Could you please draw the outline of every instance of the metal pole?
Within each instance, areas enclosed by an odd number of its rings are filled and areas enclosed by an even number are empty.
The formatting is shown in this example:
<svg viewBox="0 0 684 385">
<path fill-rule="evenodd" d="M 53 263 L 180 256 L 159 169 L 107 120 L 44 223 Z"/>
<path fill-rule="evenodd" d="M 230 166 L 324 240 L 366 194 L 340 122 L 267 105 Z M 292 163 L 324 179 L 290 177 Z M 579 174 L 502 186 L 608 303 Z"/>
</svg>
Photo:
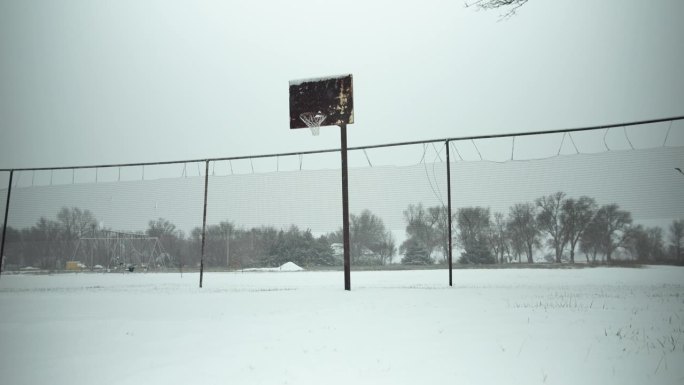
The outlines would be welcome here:
<svg viewBox="0 0 684 385">
<path fill-rule="evenodd" d="M 203 280 L 204 255 L 205 246 L 206 230 L 207 199 L 208 181 L 209 159 L 204 162 L 206 166 L 205 173 L 205 180 L 204 197 L 203 220 L 201 247 L 200 272 L 200 276 L 199 287 L 202 288 Z"/>
<path fill-rule="evenodd" d="M 348 179 L 347 158 L 347 141 L 346 124 L 340 124 L 341 140 L 341 151 L 342 173 L 343 226 L 344 259 L 344 268 L 345 290 L 349 291 L 351 290 L 350 281 L 350 240 L 349 217 Z"/>
<path fill-rule="evenodd" d="M 6 237 L 6 232 L 8 219 L 8 215 L 10 203 L 11 190 L 13 177 L 13 169 L 10 173 L 8 188 L 7 192 L 6 205 L 4 216 L 3 228 L 2 233 L 2 240 L 0 243 L 0 276 L 4 267 L 5 258 L 4 253 L 4 249 Z"/>
<path fill-rule="evenodd" d="M 449 140 L 445 141 L 446 147 L 446 151 L 447 173 L 447 198 L 448 206 L 447 210 L 448 218 L 448 256 L 449 278 L 449 286 L 453 286 L 452 277 L 452 218 L 451 211 L 452 213 L 451 200 L 451 189 L 450 166 L 450 148 Z"/>
</svg>

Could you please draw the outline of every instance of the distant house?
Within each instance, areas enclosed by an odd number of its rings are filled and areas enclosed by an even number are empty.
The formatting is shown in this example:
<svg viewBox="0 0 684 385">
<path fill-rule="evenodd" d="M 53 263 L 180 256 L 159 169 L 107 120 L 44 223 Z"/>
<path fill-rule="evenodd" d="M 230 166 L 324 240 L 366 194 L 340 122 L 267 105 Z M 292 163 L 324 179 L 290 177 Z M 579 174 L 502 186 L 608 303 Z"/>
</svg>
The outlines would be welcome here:
<svg viewBox="0 0 684 385">
<path fill-rule="evenodd" d="M 333 251 L 333 256 L 337 258 L 338 257 L 342 258 L 344 251 L 344 245 L 341 243 L 332 243 L 331 246 L 330 246 Z"/>
<path fill-rule="evenodd" d="M 372 260 L 376 259 L 377 255 L 372 251 L 366 247 L 362 247 L 361 251 L 361 255 L 357 258 L 360 263 L 367 263 Z M 333 251 L 333 255 L 335 259 L 338 263 L 342 263 L 343 259 L 344 249 L 344 245 L 341 243 L 332 243 L 330 247 Z"/>
</svg>

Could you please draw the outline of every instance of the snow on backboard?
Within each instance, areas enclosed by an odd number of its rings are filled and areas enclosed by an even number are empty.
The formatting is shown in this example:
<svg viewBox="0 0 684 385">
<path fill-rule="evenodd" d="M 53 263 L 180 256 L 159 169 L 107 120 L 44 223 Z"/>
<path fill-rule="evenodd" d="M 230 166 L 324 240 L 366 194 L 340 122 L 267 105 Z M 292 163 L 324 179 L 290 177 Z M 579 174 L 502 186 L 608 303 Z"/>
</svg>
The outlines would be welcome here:
<svg viewBox="0 0 684 385">
<path fill-rule="evenodd" d="M 305 113 L 321 113 L 327 116 L 322 123 L 323 126 L 353 124 L 353 89 L 352 74 L 289 81 L 290 113 L 290 129 L 306 128 L 307 126 L 300 116 Z"/>
</svg>

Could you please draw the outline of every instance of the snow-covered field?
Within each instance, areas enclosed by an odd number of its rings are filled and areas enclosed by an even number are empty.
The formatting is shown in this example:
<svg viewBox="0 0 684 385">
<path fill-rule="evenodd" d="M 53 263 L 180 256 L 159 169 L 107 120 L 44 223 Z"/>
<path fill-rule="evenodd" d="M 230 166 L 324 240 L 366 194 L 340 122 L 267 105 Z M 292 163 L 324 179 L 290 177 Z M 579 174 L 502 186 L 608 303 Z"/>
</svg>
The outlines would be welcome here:
<svg viewBox="0 0 684 385">
<path fill-rule="evenodd" d="M 342 272 L 262 272 L 205 274 L 203 290 L 198 288 L 198 274 L 124 274 L 3 275 L 0 279 L 0 384 L 439 384 L 684 384 L 684 267 L 648 267 L 640 269 L 623 268 L 470 270 L 454 270 L 454 287 L 449 288 L 445 270 L 376 272 L 352 272 L 352 292 L 344 292 Z"/>
</svg>

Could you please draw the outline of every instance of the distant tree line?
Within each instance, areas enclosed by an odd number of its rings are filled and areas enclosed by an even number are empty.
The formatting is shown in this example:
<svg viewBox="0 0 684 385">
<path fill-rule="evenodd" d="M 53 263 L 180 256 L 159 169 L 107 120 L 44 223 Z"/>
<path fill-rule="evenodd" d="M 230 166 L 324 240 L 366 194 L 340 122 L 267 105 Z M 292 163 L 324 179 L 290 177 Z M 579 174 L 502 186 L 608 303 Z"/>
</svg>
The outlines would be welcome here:
<svg viewBox="0 0 684 385">
<path fill-rule="evenodd" d="M 620 259 L 630 259 L 645 263 L 682 263 L 682 241 L 684 237 L 684 220 L 674 220 L 669 228 L 669 247 L 666 247 L 662 228 L 635 225 L 629 212 L 621 209 L 617 204 L 598 205 L 593 198 L 585 196 L 573 198 L 561 192 L 538 198 L 533 202 L 518 203 L 510 207 L 508 213 L 494 213 L 493 218 L 489 208 L 477 207 L 459 208 L 456 213 L 456 242 L 464 250 L 459 259 L 460 263 L 486 263 L 535 262 L 535 253 L 542 253 L 545 261 L 559 263 L 564 262 L 575 263 L 577 252 L 583 253 L 587 263 L 611 262 L 619 255 Z"/>
<path fill-rule="evenodd" d="M 538 199 L 512 205 L 507 213 L 493 212 L 487 207 L 464 207 L 452 212 L 453 244 L 458 252 L 457 261 L 462 264 L 533 263 L 540 259 L 554 263 L 575 263 L 578 253 L 582 254 L 587 263 L 609 263 L 616 259 L 629 259 L 644 263 L 683 263 L 684 220 L 674 220 L 665 233 L 661 227 L 646 227 L 634 224 L 630 213 L 613 204 L 599 206 L 592 197 L 571 198 L 561 191 Z M 204 262 L 207 267 L 238 269 L 256 267 L 277 267 L 289 261 L 304 267 L 342 266 L 342 230 L 316 236 L 309 230 L 294 226 L 284 229 L 267 226 L 244 228 L 228 221 L 206 227 Z M 353 265 L 387 265 L 399 254 L 401 264 L 416 265 L 446 263 L 448 255 L 448 214 L 445 206 L 425 207 L 419 203 L 410 205 L 403 211 L 406 239 L 399 246 L 381 218 L 367 210 L 350 216 L 351 260 Z M 65 262 L 74 258 L 79 238 L 96 235 L 100 230 L 95 216 L 89 210 L 63 207 L 54 219 L 40 218 L 32 227 L 21 229 L 7 228 L 6 265 L 10 267 L 32 266 L 47 269 L 61 269 Z M 174 266 L 199 266 L 202 227 L 195 227 L 187 235 L 166 218 L 149 220 L 147 229 L 136 232 L 158 239 Z M 111 262 L 101 253 L 90 262 L 105 265 Z"/>
<path fill-rule="evenodd" d="M 50 269 L 63 267 L 65 261 L 71 258 L 76 244 L 80 238 L 93 231 L 98 226 L 95 217 L 89 210 L 82 210 L 78 208 L 70 208 L 64 207 L 56 214 L 56 220 L 41 217 L 33 227 L 21 229 L 15 229 L 8 225 L 6 231 L 5 254 L 6 260 L 2 261 L 5 265 L 30 266 Z"/>
</svg>

